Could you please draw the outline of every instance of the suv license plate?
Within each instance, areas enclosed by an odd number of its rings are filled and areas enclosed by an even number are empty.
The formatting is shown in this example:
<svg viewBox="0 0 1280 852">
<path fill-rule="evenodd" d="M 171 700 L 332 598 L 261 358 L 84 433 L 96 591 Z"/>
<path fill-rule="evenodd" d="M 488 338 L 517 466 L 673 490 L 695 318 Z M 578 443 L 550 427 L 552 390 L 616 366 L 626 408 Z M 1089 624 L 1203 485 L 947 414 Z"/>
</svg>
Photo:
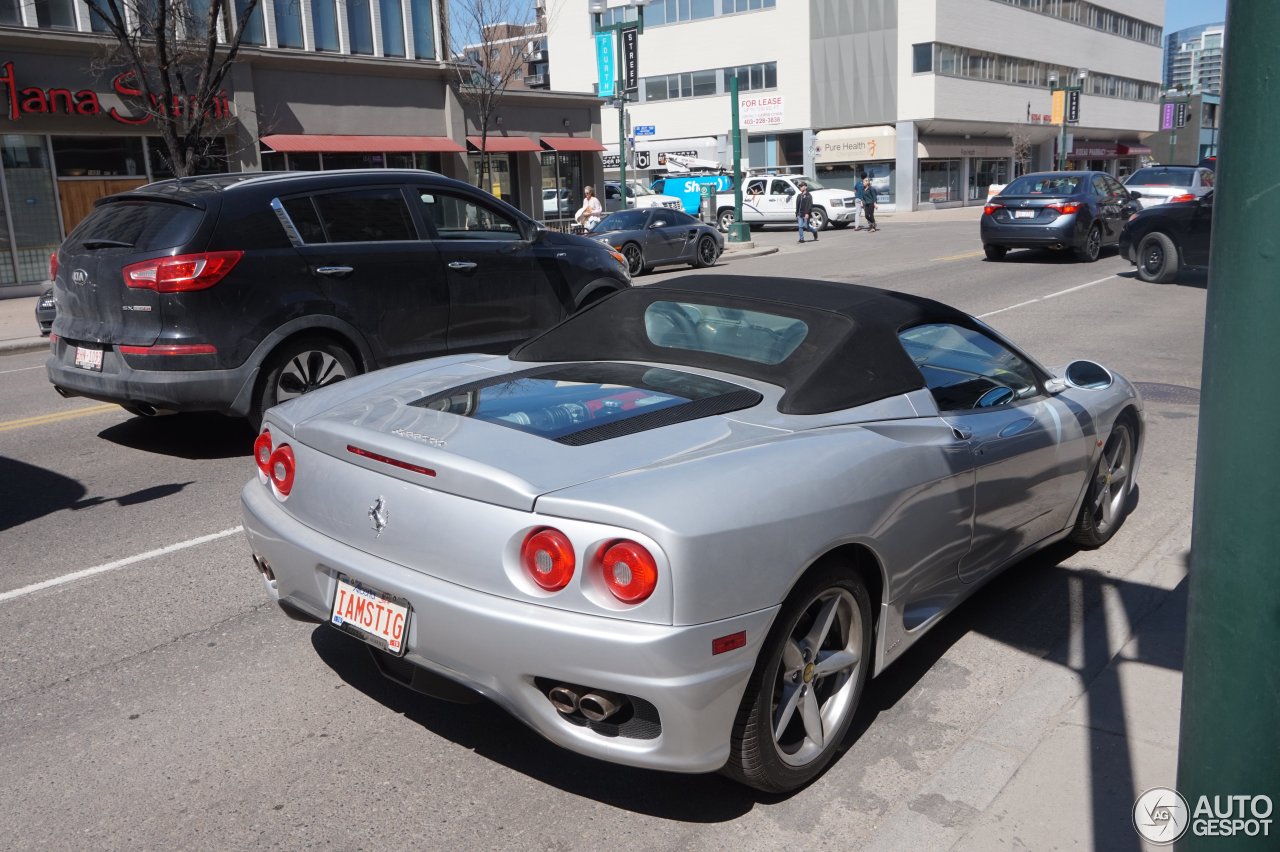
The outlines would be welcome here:
<svg viewBox="0 0 1280 852">
<path fill-rule="evenodd" d="M 89 370 L 97 371 L 101 371 L 103 360 L 103 350 L 78 346 L 77 345 L 76 350 L 74 363 L 76 367 Z"/>
<path fill-rule="evenodd" d="M 1014 218 L 1035 218 L 1037 211 L 1033 210 L 1014 210 Z"/>
<path fill-rule="evenodd" d="M 339 629 L 396 656 L 405 654 L 405 640 L 411 608 L 407 600 L 376 590 L 343 575 L 339 575 L 329 622 Z"/>
</svg>

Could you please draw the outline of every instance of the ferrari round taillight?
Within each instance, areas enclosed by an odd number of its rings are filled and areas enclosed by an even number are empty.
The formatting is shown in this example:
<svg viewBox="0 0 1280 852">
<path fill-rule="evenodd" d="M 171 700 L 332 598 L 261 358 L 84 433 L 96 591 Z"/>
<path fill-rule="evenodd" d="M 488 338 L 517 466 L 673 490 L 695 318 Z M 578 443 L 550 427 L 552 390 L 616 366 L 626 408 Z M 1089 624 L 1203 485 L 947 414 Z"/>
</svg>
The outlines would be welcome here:
<svg viewBox="0 0 1280 852">
<path fill-rule="evenodd" d="M 619 541 L 607 547 L 602 558 L 603 579 L 610 592 L 622 603 L 634 604 L 646 600 L 655 590 L 658 578 L 658 569 L 653 556 L 642 546 L 632 541 Z"/>
<path fill-rule="evenodd" d="M 271 452 L 268 462 L 268 475 L 276 491 L 280 497 L 287 497 L 292 489 L 295 473 L 295 460 L 293 451 L 287 443 Z"/>
<path fill-rule="evenodd" d="M 540 588 L 547 591 L 557 591 L 565 587 L 572 578 L 575 567 L 575 557 L 572 545 L 566 535 L 554 528 L 541 528 L 527 536 L 521 548 L 521 561 L 527 573 Z"/>
<path fill-rule="evenodd" d="M 257 467 L 264 480 L 270 477 L 270 459 L 273 449 L 272 439 L 269 430 L 264 429 L 255 440 L 253 447 L 254 456 Z"/>
</svg>

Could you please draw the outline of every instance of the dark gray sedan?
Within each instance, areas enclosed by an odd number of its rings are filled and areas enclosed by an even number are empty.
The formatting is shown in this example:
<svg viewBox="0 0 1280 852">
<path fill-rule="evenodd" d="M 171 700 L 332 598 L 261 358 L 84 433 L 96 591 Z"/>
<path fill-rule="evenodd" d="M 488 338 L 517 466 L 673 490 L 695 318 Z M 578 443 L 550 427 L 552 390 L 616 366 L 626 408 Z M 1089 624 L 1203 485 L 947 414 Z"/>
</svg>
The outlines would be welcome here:
<svg viewBox="0 0 1280 852">
<path fill-rule="evenodd" d="M 987 260 L 1002 260 L 1009 248 L 1029 248 L 1070 249 L 1083 262 L 1096 262 L 1103 246 L 1116 245 L 1125 222 L 1138 208 L 1134 195 L 1108 173 L 1087 171 L 1028 173 L 1009 184 L 985 206 L 980 226 L 981 239 Z"/>
<path fill-rule="evenodd" d="M 718 230 L 681 211 L 661 208 L 619 211 L 608 215 L 598 223 L 589 235 L 617 249 L 625 256 L 632 276 L 661 265 L 688 264 L 697 268 L 713 266 L 723 250 L 724 238 Z"/>
</svg>

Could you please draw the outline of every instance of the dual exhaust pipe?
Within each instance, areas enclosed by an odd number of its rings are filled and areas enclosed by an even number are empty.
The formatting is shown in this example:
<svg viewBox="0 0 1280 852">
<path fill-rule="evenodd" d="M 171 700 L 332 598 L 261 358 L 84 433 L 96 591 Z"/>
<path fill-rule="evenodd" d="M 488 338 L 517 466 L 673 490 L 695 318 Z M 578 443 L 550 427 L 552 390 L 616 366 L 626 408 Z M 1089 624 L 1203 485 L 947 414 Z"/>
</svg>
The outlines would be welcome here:
<svg viewBox="0 0 1280 852">
<path fill-rule="evenodd" d="M 565 715 L 579 713 L 588 720 L 594 722 L 603 722 L 615 715 L 629 703 L 627 698 L 618 694 L 601 690 L 589 690 L 566 684 L 560 684 L 550 689 L 547 694 L 549 699 L 556 710 Z"/>
</svg>

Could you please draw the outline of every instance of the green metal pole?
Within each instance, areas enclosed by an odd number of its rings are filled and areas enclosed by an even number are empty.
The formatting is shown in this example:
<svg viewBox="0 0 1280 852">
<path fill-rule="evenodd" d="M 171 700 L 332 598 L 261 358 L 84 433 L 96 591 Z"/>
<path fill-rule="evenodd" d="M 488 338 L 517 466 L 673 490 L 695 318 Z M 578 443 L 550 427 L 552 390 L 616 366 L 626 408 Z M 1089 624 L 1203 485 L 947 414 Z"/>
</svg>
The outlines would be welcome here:
<svg viewBox="0 0 1280 852">
<path fill-rule="evenodd" d="M 742 188 L 741 151 L 738 81 L 736 74 L 730 77 L 731 113 L 731 129 L 732 139 L 731 144 L 734 187 L 734 223 L 730 227 L 728 233 L 728 242 L 735 243 L 750 242 L 750 227 L 743 221 L 742 206 Z"/>
<path fill-rule="evenodd" d="M 1275 331 L 1280 312 L 1280 287 L 1276 287 L 1276 264 L 1280 254 L 1280 193 L 1269 191 L 1259 177 L 1274 171 L 1274 121 L 1261 119 L 1280 96 L 1280 54 L 1274 50 L 1274 33 L 1280 30 L 1280 3 L 1233 2 L 1228 5 L 1227 32 L 1232 54 L 1226 68 L 1222 155 L 1218 162 L 1205 333 L 1177 787 L 1189 803 L 1191 824 L 1180 845 L 1186 850 L 1280 849 L 1280 588 L 1280 451 L 1276 451 L 1280 398 L 1275 391 L 1274 365 L 1280 362 L 1280 336 Z M 1201 796 L 1270 796 L 1269 836 L 1210 836 L 1197 830 L 1195 813 Z M 1231 818 L 1241 817 L 1238 799 Z"/>
</svg>

